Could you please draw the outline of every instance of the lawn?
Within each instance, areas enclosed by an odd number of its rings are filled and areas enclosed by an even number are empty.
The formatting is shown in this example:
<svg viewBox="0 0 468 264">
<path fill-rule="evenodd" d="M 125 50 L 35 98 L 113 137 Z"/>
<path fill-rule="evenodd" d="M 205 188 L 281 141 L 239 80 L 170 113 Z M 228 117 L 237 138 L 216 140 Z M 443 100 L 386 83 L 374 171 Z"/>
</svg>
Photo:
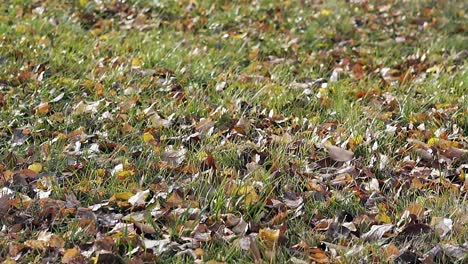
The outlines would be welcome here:
<svg viewBox="0 0 468 264">
<path fill-rule="evenodd" d="M 391 0 L 382 1 L 350 0 L 225 1 L 153 0 L 7 0 L 0 2 L 0 260 L 4 263 L 398 263 L 466 263 L 468 259 L 468 205 L 467 200 L 468 144 L 467 1 Z"/>
</svg>

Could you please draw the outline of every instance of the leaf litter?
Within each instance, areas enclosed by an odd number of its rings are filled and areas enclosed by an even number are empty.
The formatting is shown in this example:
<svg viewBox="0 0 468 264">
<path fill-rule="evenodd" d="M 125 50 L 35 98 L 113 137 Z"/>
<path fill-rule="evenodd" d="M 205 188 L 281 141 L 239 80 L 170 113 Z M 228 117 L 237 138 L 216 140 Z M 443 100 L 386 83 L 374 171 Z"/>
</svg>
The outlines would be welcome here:
<svg viewBox="0 0 468 264">
<path fill-rule="evenodd" d="M 464 262 L 468 252 L 465 240 L 468 145 L 466 138 L 466 49 L 462 46 L 466 17 L 457 3 L 422 3 L 417 8 L 406 2 L 388 1 L 381 3 L 350 1 L 334 5 L 304 1 L 265 5 L 258 3 L 208 3 L 193 1 L 164 2 L 80 1 L 73 3 L 46 0 L 25 4 L 0 4 L 1 9 L 10 10 L 0 17 L 10 25 L 2 41 L 0 85 L 1 130 L 0 191 L 0 260 L 6 263 L 27 263 L 31 258 L 45 262 L 80 263 L 125 263 L 166 262 L 173 259 L 199 263 L 264 262 L 324 263 L 383 262 Z"/>
</svg>

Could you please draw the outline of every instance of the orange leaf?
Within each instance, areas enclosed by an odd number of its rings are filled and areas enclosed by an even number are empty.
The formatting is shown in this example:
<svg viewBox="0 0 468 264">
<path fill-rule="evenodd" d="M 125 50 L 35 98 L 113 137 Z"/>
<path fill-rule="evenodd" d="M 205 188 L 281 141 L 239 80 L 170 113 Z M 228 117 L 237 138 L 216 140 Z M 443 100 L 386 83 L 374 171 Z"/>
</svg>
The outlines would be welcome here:
<svg viewBox="0 0 468 264">
<path fill-rule="evenodd" d="M 67 249 L 64 253 L 63 257 L 62 258 L 62 263 L 66 263 L 65 264 L 69 263 L 73 263 L 75 258 L 79 255 L 79 250 L 76 248 L 70 248 L 72 249 Z"/>
</svg>

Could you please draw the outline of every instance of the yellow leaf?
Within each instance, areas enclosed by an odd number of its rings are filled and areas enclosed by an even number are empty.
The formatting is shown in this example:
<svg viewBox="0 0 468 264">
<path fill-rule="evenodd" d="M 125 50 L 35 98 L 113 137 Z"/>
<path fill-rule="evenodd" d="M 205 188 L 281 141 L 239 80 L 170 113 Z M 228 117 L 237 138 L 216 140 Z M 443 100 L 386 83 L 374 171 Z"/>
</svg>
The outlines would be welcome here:
<svg viewBox="0 0 468 264">
<path fill-rule="evenodd" d="M 91 80 L 86 80 L 80 85 L 83 87 L 90 90 L 94 87 L 94 82 Z"/>
<path fill-rule="evenodd" d="M 437 144 L 439 140 L 439 138 L 430 138 L 427 143 L 429 146 L 432 146 Z"/>
<path fill-rule="evenodd" d="M 203 256 L 204 252 L 205 251 L 201 248 L 198 248 L 194 250 L 196 255 L 197 255 L 198 258 L 201 258 Z"/>
<path fill-rule="evenodd" d="M 88 1 L 89 0 L 79 0 L 79 4 L 81 7 L 85 7 Z"/>
<path fill-rule="evenodd" d="M 30 165 L 29 164 L 28 169 L 33 171 L 37 173 L 40 173 L 42 171 L 43 167 L 40 163 L 34 163 Z"/>
<path fill-rule="evenodd" d="M 382 248 L 383 250 L 383 252 L 386 258 L 389 259 L 393 257 L 398 255 L 399 254 L 399 250 L 395 245 L 391 244 L 390 244 L 388 245 L 387 245 Z"/>
<path fill-rule="evenodd" d="M 238 193 L 242 195 L 245 195 L 245 203 L 246 205 L 250 205 L 258 201 L 259 197 L 255 190 L 252 186 L 244 186 L 238 189 Z"/>
<path fill-rule="evenodd" d="M 116 193 L 113 195 L 115 199 L 119 200 L 123 200 L 126 201 L 134 195 L 133 193 L 129 192 L 123 192 L 119 193 Z"/>
<path fill-rule="evenodd" d="M 105 169 L 98 169 L 95 171 L 97 176 L 102 177 L 104 177 L 106 172 Z"/>
<path fill-rule="evenodd" d="M 357 135 L 351 138 L 350 139 L 348 143 L 349 149 L 351 150 L 355 150 L 363 141 L 363 137 L 361 135 Z"/>
<path fill-rule="evenodd" d="M 134 68 L 139 68 L 141 67 L 141 63 L 140 59 L 136 58 L 133 58 L 131 62 L 131 67 Z"/>
<path fill-rule="evenodd" d="M 385 224 L 391 224 L 392 222 L 391 218 L 385 213 L 382 213 L 378 215 L 378 221 Z"/>
<path fill-rule="evenodd" d="M 267 246 L 272 247 L 277 243 L 279 237 L 280 231 L 281 230 L 276 230 L 268 228 L 264 228 L 259 230 L 259 236 L 260 240 L 264 242 Z"/>
<path fill-rule="evenodd" d="M 95 95 L 99 97 L 104 95 L 104 86 L 100 83 L 96 83 L 95 87 L 94 85 Z"/>
<path fill-rule="evenodd" d="M 323 9 L 322 11 L 321 9 L 320 15 L 323 16 L 330 16 L 332 13 L 332 11 L 328 9 Z"/>
<path fill-rule="evenodd" d="M 135 172 L 132 170 L 124 170 L 120 171 L 116 173 L 116 177 L 120 180 L 124 180 L 124 179 L 135 175 Z"/>
<path fill-rule="evenodd" d="M 142 136 L 142 138 L 145 143 L 154 142 L 155 140 L 154 136 L 149 132 L 145 132 Z"/>
<path fill-rule="evenodd" d="M 250 192 L 246 195 L 245 202 L 246 205 L 250 205 L 254 203 L 259 200 L 259 197 L 255 191 L 251 191 L 253 192 Z"/>
<path fill-rule="evenodd" d="M 73 261 L 79 254 L 79 252 L 77 248 L 70 248 L 72 249 L 67 249 L 64 254 L 62 258 L 62 263 L 73 263 Z"/>
</svg>

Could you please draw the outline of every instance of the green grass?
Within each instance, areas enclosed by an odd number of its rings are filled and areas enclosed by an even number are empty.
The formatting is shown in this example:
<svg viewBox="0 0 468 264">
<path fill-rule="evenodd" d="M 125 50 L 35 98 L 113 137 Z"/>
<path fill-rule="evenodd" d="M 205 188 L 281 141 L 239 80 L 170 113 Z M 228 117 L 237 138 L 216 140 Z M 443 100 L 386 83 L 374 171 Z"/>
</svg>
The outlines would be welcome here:
<svg viewBox="0 0 468 264">
<path fill-rule="evenodd" d="M 392 262 L 382 254 L 381 244 L 391 244 L 401 249 L 409 245 L 421 256 L 440 243 L 450 242 L 459 245 L 466 243 L 466 181 L 461 174 L 467 162 L 465 155 L 434 166 L 421 162 L 411 166 L 430 170 L 420 177 L 432 182 L 419 189 L 412 186 L 413 176 L 401 169 L 408 158 L 418 158 L 406 140 L 412 138 L 428 143 L 444 132 L 457 148 L 467 150 L 468 115 L 466 59 L 456 59 L 457 55 L 466 52 L 466 4 L 462 1 L 386 1 L 381 3 L 353 4 L 343 1 L 220 1 L 200 1 L 188 10 L 189 1 L 166 1 L 132 0 L 120 5 L 115 1 L 40 1 L 3 1 L 0 6 L 0 187 L 13 189 L 14 181 L 10 176 L 36 162 L 43 165 L 43 176 L 52 176 L 51 199 L 63 201 L 73 192 L 82 208 L 110 200 L 111 207 L 94 212 L 101 217 L 111 211 L 125 215 L 133 211 L 150 211 L 159 206 L 171 214 L 174 208 L 167 207 L 167 198 L 177 189 L 184 199 L 174 207 L 199 208 L 201 213 L 193 219 L 188 215 L 155 217 L 148 213 L 145 221 L 159 231 L 146 237 L 160 240 L 166 235 L 178 243 L 195 234 L 190 221 L 208 226 L 221 223 L 226 214 L 241 216 L 249 223 L 249 234 L 267 228 L 286 230 L 280 244 L 272 247 L 259 238 L 255 239 L 265 263 L 286 263 L 293 257 L 310 261 L 310 256 L 293 248 L 303 240 L 311 247 L 318 247 L 324 242 L 338 245 L 337 255 L 326 253 L 332 262 L 352 263 L 358 260 Z M 369 218 L 357 227 L 361 235 L 380 222 L 378 216 L 384 214 L 396 225 L 407 208 L 412 203 L 419 203 L 429 214 L 419 222 L 429 225 L 433 217 L 451 218 L 455 226 L 445 238 L 432 233 L 425 238 L 402 241 L 391 237 L 369 243 L 356 235 L 335 238 L 332 231 L 318 231 L 313 227 L 320 219 L 332 219 L 347 214 L 354 218 Z M 20 243 L 37 239 L 38 231 L 45 230 L 64 237 L 66 248 L 78 247 L 83 251 L 100 238 L 83 232 L 82 219 L 74 212 L 39 225 L 26 224 L 28 216 L 21 216 L 28 204 L 11 206 L 0 223 L 7 229 L 0 231 L 0 261 L 13 259 L 8 250 L 15 234 L 21 237 Z M 128 252 L 140 245 L 134 256 L 143 260 L 165 263 L 193 262 L 193 258 L 170 250 L 152 258 L 136 240 L 144 238 L 139 234 L 107 234 L 112 227 L 102 227 L 98 221 L 99 232 L 112 237 L 118 249 L 115 254 L 129 261 Z M 255 262 L 255 256 L 218 236 L 200 244 L 203 253 L 198 259 L 234 263 Z M 336 176 L 325 177 L 323 167 L 340 169 L 343 164 L 330 162 L 322 145 L 325 140 L 353 151 L 356 159 L 350 163 L 356 168 L 345 185 L 335 184 Z M 271 208 L 271 199 L 283 201 L 290 193 L 304 198 L 301 213 L 288 209 L 288 216 L 274 224 L 269 221 L 281 211 Z M 115 198 L 116 193 L 135 193 L 149 188 L 155 199 L 153 204 L 136 209 Z M 163 153 L 168 145 L 187 149 L 184 161 L 176 166 L 163 167 L 158 163 L 167 161 Z M 372 177 L 379 180 L 379 195 L 385 198 L 372 205 L 366 203 L 371 193 L 363 190 Z M 19 262 L 26 263 L 50 257 L 47 251 L 25 248 Z M 173 123 L 168 127 L 157 127 L 143 111 L 152 105 L 154 112 Z M 379 74 L 384 67 L 412 75 L 392 83 Z M 249 126 L 242 136 L 233 132 L 240 118 L 248 120 Z M 311 85 L 304 90 L 293 83 L 306 83 L 323 77 L 328 86 Z M 77 105 L 100 101 L 99 106 L 89 112 L 79 113 Z M 210 152 L 216 163 L 216 173 L 201 166 Z M 130 175 L 119 177 L 110 173 L 117 164 L 124 164 Z M 203 117 L 213 121 L 211 132 L 197 128 Z M 15 131 L 29 135 L 24 144 L 14 145 Z M 37 201 L 34 190 L 15 192 L 15 201 L 24 194 Z M 328 81 L 336 67 L 344 68 L 336 82 Z M 145 143 L 142 137 L 147 131 L 155 137 L 155 143 Z M 434 261 L 463 261 L 442 254 Z M 85 151 L 97 143 L 101 151 L 92 155 Z M 37 106 L 49 101 L 49 109 L 41 114 Z M 81 154 L 72 154 L 76 141 L 81 142 Z M 20 231 L 9 230 L 16 221 L 23 221 Z M 347 251 L 360 246 L 364 248 L 355 255 L 346 255 Z M 388 157 L 388 166 L 380 168 L 379 163 L 383 156 Z M 397 128 L 396 134 L 384 132 L 389 125 Z M 64 252 L 57 251 L 54 261 L 60 261 Z M 13 163 L 6 157 L 12 154 L 18 159 Z M 196 132 L 200 132 L 197 139 L 187 139 Z M 51 101 L 63 92 L 63 99 Z M 221 82 L 226 82 L 222 90 L 217 89 Z M 353 68 L 357 63 L 363 71 Z M 405 42 L 395 41 L 404 36 Z"/>
</svg>

